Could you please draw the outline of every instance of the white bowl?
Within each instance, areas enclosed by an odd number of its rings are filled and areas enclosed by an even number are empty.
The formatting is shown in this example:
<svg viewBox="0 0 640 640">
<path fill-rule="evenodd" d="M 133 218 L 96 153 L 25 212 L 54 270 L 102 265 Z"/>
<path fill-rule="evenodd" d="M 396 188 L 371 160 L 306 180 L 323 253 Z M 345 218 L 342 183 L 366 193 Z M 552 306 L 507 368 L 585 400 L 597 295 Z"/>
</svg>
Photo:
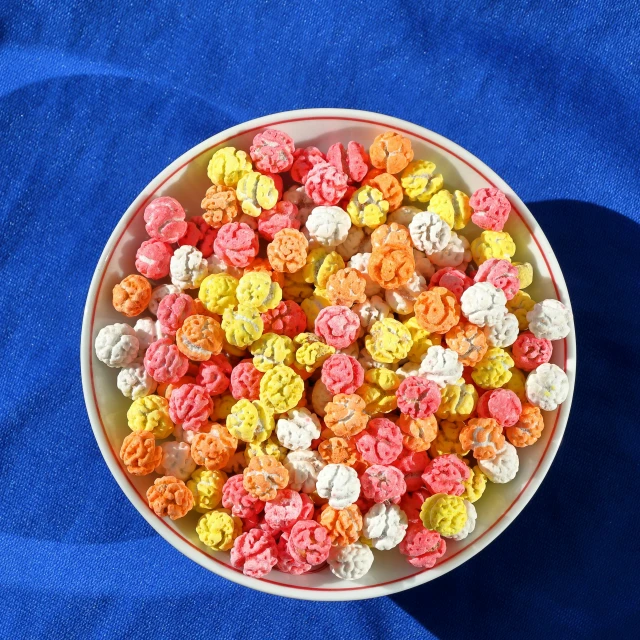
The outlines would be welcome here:
<svg viewBox="0 0 640 640">
<path fill-rule="evenodd" d="M 197 514 L 193 513 L 175 522 L 157 517 L 148 506 L 144 495 L 153 477 L 133 478 L 123 468 L 118 453 L 122 441 L 128 432 L 126 412 L 130 403 L 116 388 L 117 370 L 110 369 L 97 360 L 92 346 L 98 331 L 107 324 L 123 321 L 123 317 L 112 308 L 111 288 L 125 276 L 134 272 L 134 252 L 146 236 L 143 218 L 144 207 L 156 196 L 172 196 L 182 203 L 189 217 L 201 214 L 200 201 L 210 183 L 206 174 L 207 163 L 215 149 L 228 145 L 247 150 L 256 132 L 268 127 L 276 127 L 290 134 L 298 147 L 312 145 L 324 150 L 332 143 L 357 140 L 367 148 L 376 135 L 388 129 L 399 131 L 410 138 L 417 158 L 433 160 L 444 177 L 446 185 L 471 193 L 479 188 L 495 186 L 507 194 L 514 208 L 506 228 L 517 244 L 516 260 L 532 262 L 535 274 L 534 282 L 528 290 L 534 299 L 556 298 L 569 305 L 569 297 L 561 269 L 547 240 L 531 213 L 510 187 L 476 157 L 442 136 L 408 122 L 376 113 L 337 109 L 310 109 L 270 115 L 235 126 L 212 137 L 191 149 L 160 173 L 141 193 L 125 213 L 106 244 L 95 271 L 86 302 L 81 343 L 82 380 L 87 409 L 96 439 L 109 468 L 127 497 L 149 524 L 173 546 L 200 565 L 233 581 L 261 591 L 296 598 L 316 600 L 353 600 L 392 594 L 432 580 L 467 561 L 497 537 L 515 518 L 535 493 L 553 461 L 567 423 L 575 381 L 576 349 L 574 331 L 567 339 L 554 343 L 553 362 L 565 370 L 569 379 L 569 396 L 560 409 L 545 414 L 545 427 L 542 437 L 535 445 L 519 450 L 520 470 L 515 480 L 505 485 L 490 485 L 477 505 L 478 519 L 474 533 L 462 542 L 449 542 L 446 554 L 433 569 L 422 570 L 412 567 L 398 551 L 375 552 L 376 558 L 371 571 L 357 582 L 340 581 L 328 569 L 298 577 L 273 571 L 262 581 L 248 577 L 230 566 L 228 553 L 214 553 L 201 544 L 195 532 Z"/>
</svg>

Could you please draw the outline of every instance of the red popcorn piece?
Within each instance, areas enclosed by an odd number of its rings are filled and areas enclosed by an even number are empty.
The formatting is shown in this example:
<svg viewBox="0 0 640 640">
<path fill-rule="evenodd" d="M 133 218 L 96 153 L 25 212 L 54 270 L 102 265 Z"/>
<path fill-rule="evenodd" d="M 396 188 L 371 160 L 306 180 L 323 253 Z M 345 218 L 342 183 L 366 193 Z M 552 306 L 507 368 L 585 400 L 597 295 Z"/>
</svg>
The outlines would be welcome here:
<svg viewBox="0 0 640 640">
<path fill-rule="evenodd" d="M 469 467 L 455 454 L 446 454 L 438 457 L 428 463 L 422 476 L 425 485 L 432 494 L 443 493 L 456 496 L 461 496 L 465 489 L 462 483 L 468 479 L 470 475 Z"/>
<path fill-rule="evenodd" d="M 493 418 L 503 427 L 512 427 L 519 421 L 522 410 L 522 404 L 519 398 L 513 391 L 505 389 L 495 389 L 484 393 L 478 400 L 476 411 L 479 417 L 484 418 Z"/>
<path fill-rule="evenodd" d="M 147 372 L 156 382 L 163 383 L 177 383 L 186 373 L 189 366 L 189 359 L 181 353 L 176 344 L 169 338 L 165 338 L 152 343 L 147 350 L 144 357 L 144 365 Z"/>
<path fill-rule="evenodd" d="M 201 363 L 199 367 L 196 379 L 196 383 L 205 388 L 209 395 L 214 396 L 219 395 L 225 392 L 229 386 L 233 367 L 225 356 L 221 354 L 217 354 L 212 356 L 209 360 Z"/>
<path fill-rule="evenodd" d="M 403 454 L 395 460 L 392 464 L 403 472 L 408 492 L 414 492 L 420 490 L 423 486 L 423 481 L 421 477 L 430 461 L 429 457 L 425 451 L 418 452 L 410 450 L 405 450 Z"/>
<path fill-rule="evenodd" d="M 332 395 L 343 394 L 353 394 L 364 382 L 364 370 L 362 366 L 354 357 L 343 354 L 334 354 L 327 359 L 323 364 L 322 369 L 321 379 L 329 391 Z"/>
<path fill-rule="evenodd" d="M 346 211 L 348 205 L 353 195 L 358 188 L 352 185 L 348 185 L 346 190 L 341 200 L 339 201 L 338 206 L 339 206 Z"/>
<path fill-rule="evenodd" d="M 308 173 L 305 183 L 305 191 L 309 198 L 311 198 L 316 205 L 322 205 L 331 206 L 337 204 L 343 197 L 347 189 L 348 180 L 347 175 L 328 162 L 315 164 Z"/>
<path fill-rule="evenodd" d="M 274 129 L 268 129 L 259 133 L 254 137 L 253 142 L 250 148 L 250 155 L 256 168 L 262 172 L 268 172 L 277 173 L 287 171 L 290 169 L 293 163 L 295 147 L 293 139 L 288 135 L 282 131 Z"/>
<path fill-rule="evenodd" d="M 546 339 L 535 337 L 533 333 L 528 331 L 520 334 L 512 346 L 512 355 L 516 367 L 525 371 L 532 371 L 542 364 L 544 364 L 550 361 L 553 349 L 552 342 Z"/>
<path fill-rule="evenodd" d="M 227 265 L 242 268 L 249 266 L 257 254 L 259 249 L 259 243 L 257 234 L 245 223 L 232 222 L 224 225 L 220 228 L 217 236 L 214 242 L 214 254 Z"/>
<path fill-rule="evenodd" d="M 389 501 L 397 503 L 402 495 L 406 492 L 406 485 L 403 472 L 393 466 L 385 466 L 377 464 L 365 470 L 360 479 L 363 494 L 368 499 L 378 503 Z"/>
<path fill-rule="evenodd" d="M 250 520 L 254 519 L 257 526 L 257 517 L 264 509 L 265 503 L 248 493 L 244 487 L 243 482 L 243 475 L 239 474 L 231 477 L 225 482 L 222 492 L 222 504 L 224 508 L 231 509 L 233 515 L 237 516 L 245 520 Z"/>
<path fill-rule="evenodd" d="M 205 388 L 195 384 L 185 384 L 173 390 L 169 399 L 169 414 L 173 422 L 182 426 L 185 431 L 198 431 L 207 421 L 213 410 L 213 403 Z"/>
<path fill-rule="evenodd" d="M 484 188 L 476 191 L 469 200 L 469 204 L 475 212 L 471 215 L 471 220 L 482 229 L 494 231 L 502 231 L 511 210 L 511 206 L 505 194 L 496 188 Z"/>
<path fill-rule="evenodd" d="M 396 392 L 397 403 L 401 413 L 405 414 L 414 419 L 422 419 L 434 414 L 440 405 L 441 399 L 440 387 L 433 380 L 428 380 L 420 376 L 411 376 L 404 379 Z"/>
<path fill-rule="evenodd" d="M 282 300 L 275 309 L 269 310 L 261 314 L 264 326 L 263 335 L 267 333 L 274 333 L 287 336 L 292 339 L 306 330 L 307 324 L 306 316 L 300 305 L 291 300 Z"/>
<path fill-rule="evenodd" d="M 187 294 L 182 293 L 180 294 L 169 294 L 163 298 L 158 306 L 157 315 L 163 334 L 173 336 L 182 326 L 186 318 L 196 313 L 196 307 L 193 298 Z"/>
<path fill-rule="evenodd" d="M 303 184 L 305 183 L 309 172 L 315 165 L 326 162 L 326 159 L 323 153 L 315 147 L 308 147 L 299 149 L 294 152 L 294 159 L 290 173 L 292 179 L 296 182 Z"/>
<path fill-rule="evenodd" d="M 360 320 L 357 314 L 346 307 L 340 306 L 329 306 L 322 309 L 319 313 L 315 321 L 315 332 L 329 345 L 337 349 L 345 349 L 354 342 L 357 338 L 360 327 Z"/>
<path fill-rule="evenodd" d="M 445 267 L 435 272 L 430 281 L 429 289 L 436 287 L 444 287 L 453 293 L 459 302 L 463 292 L 473 284 L 473 280 L 463 272 L 452 267 Z"/>
<path fill-rule="evenodd" d="M 446 543 L 439 533 L 427 529 L 420 523 L 412 522 L 409 526 L 405 536 L 398 548 L 402 554 L 408 556 L 407 561 L 414 566 L 422 568 L 432 568 L 438 559 L 443 556 L 446 551 Z"/>
<path fill-rule="evenodd" d="M 426 489 L 419 489 L 412 492 L 408 492 L 403 495 L 400 501 L 399 505 L 402 511 L 404 511 L 410 523 L 416 522 L 421 524 L 420 513 L 421 509 L 424 502 L 430 495 Z"/>
<path fill-rule="evenodd" d="M 295 523 L 290 531 L 287 547 L 290 555 L 296 562 L 303 563 L 307 563 L 313 566 L 321 564 L 327 560 L 331 547 L 331 539 L 327 530 L 320 524 L 312 520 L 302 520 Z"/>
<path fill-rule="evenodd" d="M 474 282 L 487 282 L 504 291 L 507 300 L 511 300 L 517 294 L 520 288 L 520 282 L 518 276 L 518 269 L 507 260 L 502 259 L 490 258 L 481 264 L 474 276 Z"/>
<path fill-rule="evenodd" d="M 233 567 L 242 570 L 245 575 L 256 578 L 261 578 L 269 573 L 278 562 L 278 553 L 275 540 L 270 534 L 258 528 L 254 528 L 235 539 L 230 555 L 230 560 Z"/>
<path fill-rule="evenodd" d="M 367 174 L 369 158 L 368 154 L 364 148 L 360 143 L 353 141 L 349 141 L 346 152 L 342 143 L 336 143 L 330 146 L 327 152 L 326 160 L 348 176 L 350 182 L 361 182 Z"/>
<path fill-rule="evenodd" d="M 155 280 L 159 280 L 168 276 L 170 268 L 170 261 L 173 254 L 173 250 L 170 244 L 157 239 L 150 239 L 142 243 L 136 253 L 135 267 L 141 274 L 147 278 Z"/>
<path fill-rule="evenodd" d="M 155 199 L 146 207 L 144 212 L 145 228 L 150 237 L 158 239 L 168 243 L 175 243 L 187 232 L 187 224 L 185 221 L 185 212 L 181 204 L 173 198 L 169 197 L 161 197 Z"/>
<path fill-rule="evenodd" d="M 213 228 L 200 216 L 196 216 L 187 222 L 187 232 L 178 241 L 179 246 L 187 245 L 196 247 L 202 254 L 204 258 L 210 257 L 213 253 L 213 244 L 219 230 Z"/>
<path fill-rule="evenodd" d="M 307 494 L 300 494 L 302 502 L 302 507 L 298 520 L 309 520 L 313 519 L 315 509 L 315 505 L 311 499 Z"/>
<path fill-rule="evenodd" d="M 230 381 L 230 387 L 232 396 L 237 400 L 243 399 L 251 400 L 255 400 L 259 399 L 260 391 L 260 382 L 264 374 L 256 369 L 251 360 L 243 360 L 232 370 Z"/>
<path fill-rule="evenodd" d="M 403 438 L 402 433 L 398 426 L 388 419 L 383 417 L 371 419 L 368 423 L 366 429 L 356 436 L 356 446 L 363 459 L 370 464 L 375 465 L 390 465 L 397 459 L 403 449 Z"/>
<path fill-rule="evenodd" d="M 291 555 L 288 548 L 289 537 L 289 533 L 283 533 L 280 538 L 277 545 L 278 551 L 278 558 L 277 569 L 285 573 L 288 573 L 292 575 L 301 575 L 311 570 L 312 566 L 305 562 L 300 562 L 294 559 Z"/>
<path fill-rule="evenodd" d="M 287 228 L 298 230 L 300 229 L 300 221 L 297 217 L 298 213 L 298 207 L 290 201 L 281 201 L 277 202 L 274 208 L 262 211 L 260 215 L 257 219 L 258 231 L 261 237 L 265 239 L 269 242 L 273 240 L 276 233 L 281 230 Z"/>
<path fill-rule="evenodd" d="M 275 499 L 266 503 L 264 511 L 264 519 L 271 529 L 278 531 L 286 530 L 293 526 L 296 521 L 299 520 L 303 506 L 301 495 L 297 492 L 290 489 L 284 489 L 279 491 Z"/>
</svg>

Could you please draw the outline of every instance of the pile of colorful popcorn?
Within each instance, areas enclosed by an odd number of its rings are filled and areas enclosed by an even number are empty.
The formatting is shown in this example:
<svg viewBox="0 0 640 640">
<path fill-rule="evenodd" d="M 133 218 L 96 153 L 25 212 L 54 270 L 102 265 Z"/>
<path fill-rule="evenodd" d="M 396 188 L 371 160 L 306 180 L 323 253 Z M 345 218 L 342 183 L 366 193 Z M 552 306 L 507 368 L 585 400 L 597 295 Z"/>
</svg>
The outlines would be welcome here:
<svg viewBox="0 0 640 640">
<path fill-rule="evenodd" d="M 138 476 L 158 474 L 147 493 L 149 505 L 159 517 L 181 518 L 193 509 L 201 515 L 195 528 L 202 544 L 214 551 L 229 551 L 232 566 L 259 579 L 273 569 L 297 575 L 327 566 L 339 579 L 360 579 L 370 570 L 375 550 L 398 548 L 413 567 L 432 568 L 445 552 L 447 541 L 460 541 L 475 529 L 476 507 L 488 482 L 507 483 L 518 473 L 518 448 L 535 444 L 544 429 L 543 411 L 553 411 L 568 395 L 568 376 L 550 361 L 554 342 L 567 337 L 572 313 L 557 300 L 534 301 L 525 291 L 534 278 L 531 264 L 512 261 L 517 248 L 504 227 L 512 207 L 503 192 L 485 187 L 471 195 L 448 189 L 432 161 L 414 160 L 410 140 L 391 131 L 377 136 L 367 152 L 359 142 L 335 143 L 324 153 L 316 147 L 295 148 L 293 140 L 283 131 L 267 130 L 257 134 L 248 153 L 229 146 L 216 150 L 207 168 L 212 185 L 203 195 L 202 214 L 188 220 L 181 204 L 171 197 L 156 198 L 143 214 L 149 238 L 136 251 L 135 273 L 113 287 L 113 307 L 130 319 L 149 311 L 133 325 L 122 323 L 102 327 L 94 343 L 98 359 L 118 369 L 117 386 L 132 403 L 126 417 L 132 432 L 123 440 L 120 456 L 129 473 Z M 459 231 L 473 223 L 479 230 L 471 244 Z"/>
</svg>

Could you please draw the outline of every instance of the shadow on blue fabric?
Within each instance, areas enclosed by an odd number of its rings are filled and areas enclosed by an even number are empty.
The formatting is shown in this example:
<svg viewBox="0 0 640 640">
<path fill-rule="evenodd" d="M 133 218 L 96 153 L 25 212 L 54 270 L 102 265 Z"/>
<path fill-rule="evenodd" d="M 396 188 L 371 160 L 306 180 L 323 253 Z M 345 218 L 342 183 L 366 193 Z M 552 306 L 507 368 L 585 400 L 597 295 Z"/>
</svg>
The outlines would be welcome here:
<svg viewBox="0 0 640 640">
<path fill-rule="evenodd" d="M 635 370 L 640 359 L 640 313 L 630 314 L 628 304 L 638 304 L 640 226 L 610 209 L 569 199 L 527 203 L 557 253 L 571 296 L 578 342 L 577 382 L 570 419 L 558 455 L 537 494 L 512 525 L 494 542 L 461 567 L 429 584 L 395 595 L 392 599 L 441 640 L 464 638 L 541 638 L 550 635 L 555 638 L 635 638 L 640 620 L 639 596 L 636 589 L 639 554 L 638 542 L 627 537 L 640 526 L 636 492 L 629 489 L 637 483 L 639 467 L 636 450 L 629 447 L 630 438 L 637 436 L 637 414 L 628 398 L 640 398 Z"/>
</svg>

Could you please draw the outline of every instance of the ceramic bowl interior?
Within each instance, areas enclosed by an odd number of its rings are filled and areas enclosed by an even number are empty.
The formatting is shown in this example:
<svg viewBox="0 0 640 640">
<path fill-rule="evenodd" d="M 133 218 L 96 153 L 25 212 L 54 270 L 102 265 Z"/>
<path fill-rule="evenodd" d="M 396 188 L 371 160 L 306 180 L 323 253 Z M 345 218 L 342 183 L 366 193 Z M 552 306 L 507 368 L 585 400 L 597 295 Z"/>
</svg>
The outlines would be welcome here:
<svg viewBox="0 0 640 640">
<path fill-rule="evenodd" d="M 262 581 L 247 577 L 230 566 L 228 553 L 209 551 L 199 540 L 194 530 L 198 516 L 195 512 L 175 522 L 157 517 L 149 508 L 144 497 L 153 477 L 134 478 L 125 472 L 117 454 L 123 439 L 128 432 L 126 412 L 130 403 L 116 388 L 117 370 L 110 369 L 98 361 L 93 350 L 94 339 L 103 326 L 124 320 L 111 306 L 112 287 L 125 276 L 135 272 L 134 258 L 137 248 L 146 237 L 143 216 L 144 207 L 156 196 L 172 196 L 182 203 L 189 217 L 201 214 L 200 202 L 210 182 L 206 174 L 207 164 L 214 150 L 229 145 L 248 150 L 255 133 L 267 127 L 278 127 L 293 137 L 297 147 L 313 145 L 325 151 L 334 142 L 359 141 L 367 148 L 375 136 L 389 128 L 410 137 L 417 159 L 431 159 L 443 174 L 447 187 L 470 193 L 481 187 L 496 186 L 507 194 L 514 208 L 506 227 L 518 246 L 514 260 L 531 262 L 536 277 L 528 291 L 534 299 L 556 298 L 569 305 L 569 297 L 559 265 L 542 231 L 525 205 L 499 177 L 474 156 L 450 141 L 428 130 L 394 118 L 373 113 L 345 110 L 317 109 L 276 114 L 242 124 L 220 133 L 196 146 L 170 165 L 148 185 L 125 213 L 109 240 L 97 265 L 86 303 L 81 350 L 83 385 L 88 412 L 96 438 L 107 464 L 127 497 L 149 523 L 173 546 L 209 570 L 248 587 L 284 596 L 320 600 L 349 600 L 391 594 L 434 579 L 470 559 L 504 530 L 532 497 L 547 471 L 559 446 L 569 413 L 575 377 L 575 341 L 573 331 L 567 339 L 555 343 L 552 361 L 567 372 L 570 383 L 569 398 L 559 409 L 545 414 L 545 428 L 541 439 L 533 446 L 519 450 L 520 470 L 515 480 L 505 485 L 489 485 L 484 497 L 477 503 L 478 519 L 475 531 L 465 541 L 449 543 L 447 553 L 434 569 L 420 570 L 410 566 L 397 550 L 375 553 L 376 559 L 370 572 L 361 580 L 354 582 L 340 581 L 328 569 L 301 576 L 292 576 L 274 570 Z M 467 233 L 479 234 L 479 230 L 471 224 Z"/>
</svg>

